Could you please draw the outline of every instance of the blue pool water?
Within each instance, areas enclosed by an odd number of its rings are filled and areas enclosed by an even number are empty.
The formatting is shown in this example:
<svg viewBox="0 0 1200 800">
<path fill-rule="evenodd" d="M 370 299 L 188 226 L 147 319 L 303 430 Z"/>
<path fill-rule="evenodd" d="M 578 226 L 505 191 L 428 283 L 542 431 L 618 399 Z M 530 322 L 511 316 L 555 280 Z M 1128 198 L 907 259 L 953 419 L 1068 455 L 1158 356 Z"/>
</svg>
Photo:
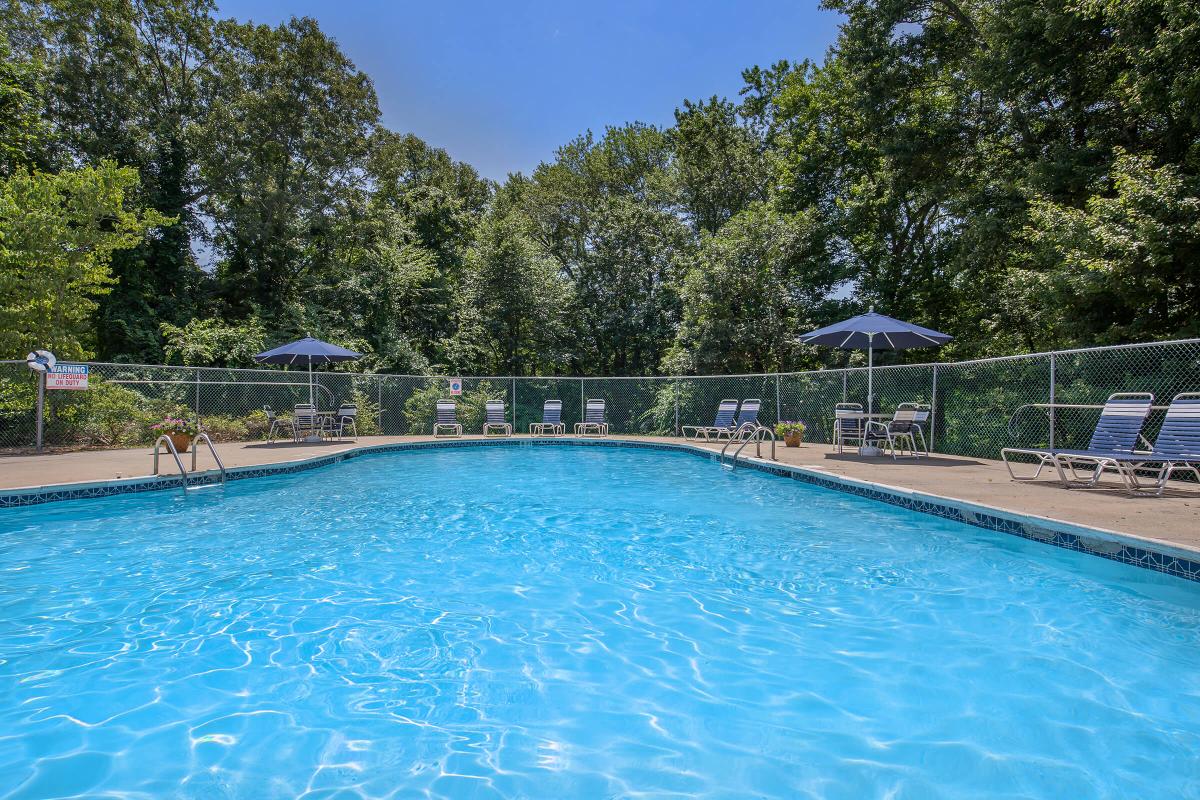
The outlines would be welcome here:
<svg viewBox="0 0 1200 800">
<path fill-rule="evenodd" d="M 245 481 L 183 497 L 177 491 L 0 511 L 0 797 L 259 798 L 443 797 L 1200 798 L 1200 585 L 750 471 L 729 472 L 690 454 L 611 448 L 458 448 L 369 456 L 293 476 Z"/>
</svg>

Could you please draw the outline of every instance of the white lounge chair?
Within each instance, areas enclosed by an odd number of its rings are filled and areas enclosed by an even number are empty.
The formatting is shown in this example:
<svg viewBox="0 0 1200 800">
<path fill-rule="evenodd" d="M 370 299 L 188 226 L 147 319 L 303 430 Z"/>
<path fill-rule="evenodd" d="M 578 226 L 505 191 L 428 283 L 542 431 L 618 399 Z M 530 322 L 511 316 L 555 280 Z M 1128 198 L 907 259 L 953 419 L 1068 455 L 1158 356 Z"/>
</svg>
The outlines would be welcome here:
<svg viewBox="0 0 1200 800">
<path fill-rule="evenodd" d="M 606 408 L 604 399 L 589 399 L 586 403 L 584 421 L 575 423 L 574 430 L 576 435 L 585 436 L 589 435 L 596 436 L 608 436 L 609 426 L 606 420 Z"/>
<path fill-rule="evenodd" d="M 486 415 L 486 420 L 483 426 L 483 435 L 487 436 L 494 431 L 504 436 L 512 436 L 512 426 L 506 419 L 505 409 L 503 400 L 488 400 L 485 405 Z"/>
<path fill-rule="evenodd" d="M 453 400 L 441 399 L 436 402 L 436 420 L 433 426 L 433 436 L 438 437 L 462 437 L 462 426 L 458 422 L 456 416 L 456 405 Z"/>
<path fill-rule="evenodd" d="M 543 410 L 543 417 L 541 422 L 530 423 L 529 429 L 530 435 L 555 436 L 565 434 L 565 424 L 561 422 L 562 404 L 561 400 L 545 400 Z"/>
</svg>

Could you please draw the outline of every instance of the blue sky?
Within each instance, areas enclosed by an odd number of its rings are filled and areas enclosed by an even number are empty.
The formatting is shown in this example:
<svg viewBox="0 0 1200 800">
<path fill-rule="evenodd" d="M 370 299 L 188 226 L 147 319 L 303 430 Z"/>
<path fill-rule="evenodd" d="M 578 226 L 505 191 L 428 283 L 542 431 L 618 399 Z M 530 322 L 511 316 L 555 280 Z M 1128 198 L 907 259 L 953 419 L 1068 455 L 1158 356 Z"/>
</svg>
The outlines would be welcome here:
<svg viewBox="0 0 1200 800">
<path fill-rule="evenodd" d="M 540 161 L 552 159 L 555 148 L 588 129 L 599 133 L 607 126 L 635 120 L 667 126 L 681 101 L 718 95 L 737 97 L 743 67 L 807 58 L 820 61 L 837 32 L 838 14 L 818 9 L 816 1 L 688 2 L 447 2 L 412 3 L 384 0 L 226 0 L 220 4 L 221 15 L 273 25 L 293 15 L 314 17 L 375 84 L 385 125 L 395 130 L 414 133 L 499 181 L 512 171 L 531 171 Z"/>
</svg>

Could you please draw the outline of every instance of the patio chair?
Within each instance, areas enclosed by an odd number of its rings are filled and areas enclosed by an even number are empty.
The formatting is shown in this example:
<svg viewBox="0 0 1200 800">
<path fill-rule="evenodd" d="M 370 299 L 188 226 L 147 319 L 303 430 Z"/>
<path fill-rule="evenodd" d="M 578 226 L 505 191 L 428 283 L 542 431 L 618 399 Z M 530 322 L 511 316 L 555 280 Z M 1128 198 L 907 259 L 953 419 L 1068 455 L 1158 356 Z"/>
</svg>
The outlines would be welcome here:
<svg viewBox="0 0 1200 800">
<path fill-rule="evenodd" d="M 723 433 L 727 437 L 731 436 L 735 430 L 734 420 L 738 409 L 738 401 L 734 399 L 725 399 L 720 402 L 712 426 L 682 426 L 681 433 L 685 439 L 711 441 L 714 436 L 718 441 Z"/>
<path fill-rule="evenodd" d="M 483 435 L 487 436 L 494 430 L 498 431 L 503 436 L 512 436 L 512 425 L 506 421 L 505 406 L 503 400 L 488 400 L 485 405 L 486 415 L 486 420 L 483 426 Z"/>
<path fill-rule="evenodd" d="M 575 435 L 585 436 L 589 435 L 598 436 L 608 436 L 609 426 L 606 420 L 606 408 L 604 399 L 588 399 L 586 403 L 584 421 L 575 423 L 574 430 Z"/>
<path fill-rule="evenodd" d="M 866 420 L 862 405 L 858 403 L 836 403 L 834 411 L 835 415 L 834 426 L 834 444 L 837 452 L 842 454 L 844 447 L 848 444 L 859 446 L 865 446 Z"/>
<path fill-rule="evenodd" d="M 1091 465 L 1097 475 L 1107 468 L 1114 469 L 1120 476 L 1127 490 L 1132 494 L 1150 493 L 1161 496 L 1170 477 L 1176 471 L 1189 472 L 1200 482 L 1200 406 L 1200 393 L 1178 393 L 1172 400 L 1155 441 L 1148 452 L 1124 452 L 1085 454 L 1062 452 L 1055 455 L 1064 468 L 1074 471 L 1084 465 Z M 1144 483 L 1138 472 L 1150 472 L 1152 476 L 1149 483 Z"/>
<path fill-rule="evenodd" d="M 547 435 L 552 436 L 565 434 L 565 424 L 561 422 L 562 404 L 561 400 L 545 400 L 543 410 L 543 418 L 541 422 L 530 423 L 529 429 L 530 435 Z"/>
<path fill-rule="evenodd" d="M 298 442 L 304 437 L 310 435 L 322 436 L 326 430 L 324 421 L 320 414 L 319 416 L 316 404 L 295 404 L 291 421 L 294 441 Z"/>
<path fill-rule="evenodd" d="M 351 429 L 353 436 L 352 438 L 356 440 L 358 436 L 357 425 L 356 421 L 358 412 L 356 404 L 350 403 L 342 403 L 337 410 L 331 420 L 330 427 L 330 433 L 336 432 L 339 439 L 343 439 L 347 426 Z"/>
<path fill-rule="evenodd" d="M 462 437 L 462 426 L 457 422 L 456 413 L 456 405 L 453 400 L 445 399 L 439 399 L 436 404 L 436 420 L 433 426 L 433 436 L 438 437 Z M 443 433 L 446 429 L 450 433 Z"/>
<path fill-rule="evenodd" d="M 1097 484 L 1108 462 L 1098 464 L 1093 460 L 1082 460 L 1089 456 L 1132 453 L 1139 441 L 1141 431 L 1153 403 L 1153 395 L 1149 393 L 1115 393 L 1108 397 L 1086 450 L 1019 448 L 1002 448 L 1001 454 L 1012 479 L 1016 481 L 1036 480 L 1045 467 L 1053 467 L 1065 487 L 1089 487 Z M 1037 459 L 1037 469 L 1030 475 L 1016 475 L 1010 456 L 1029 456 Z M 1087 463 L 1093 467 L 1091 476 L 1083 479 L 1071 466 L 1077 460 L 1081 463 Z"/>
<path fill-rule="evenodd" d="M 927 455 L 928 451 L 918 419 L 921 415 L 921 407 L 916 403 L 909 402 L 898 405 L 892 419 L 886 422 L 867 419 L 862 437 L 869 443 L 878 443 L 896 459 L 900 457 L 918 458 L 923 451 Z M 923 420 L 928 418 L 928 411 L 922 416 Z M 921 446 L 919 451 L 917 442 L 919 437 Z"/>
<path fill-rule="evenodd" d="M 917 406 L 913 422 L 913 426 L 916 436 L 920 441 L 921 449 L 921 453 L 926 456 L 931 455 L 924 434 L 924 429 L 930 422 L 932 411 L 932 406 L 928 404 L 913 404 Z"/>
<path fill-rule="evenodd" d="M 270 405 L 263 405 L 262 410 L 266 416 L 268 430 L 267 443 L 274 443 L 277 430 L 285 428 L 291 430 L 292 423 L 290 418 L 277 416 Z M 296 438 L 293 431 L 293 440 Z"/>
</svg>

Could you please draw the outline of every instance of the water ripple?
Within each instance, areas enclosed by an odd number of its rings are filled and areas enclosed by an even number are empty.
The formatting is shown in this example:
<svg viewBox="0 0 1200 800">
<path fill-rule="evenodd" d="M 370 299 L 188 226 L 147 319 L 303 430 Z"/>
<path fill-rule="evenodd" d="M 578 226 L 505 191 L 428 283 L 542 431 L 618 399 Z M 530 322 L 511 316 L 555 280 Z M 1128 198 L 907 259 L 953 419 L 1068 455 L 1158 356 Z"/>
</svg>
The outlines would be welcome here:
<svg viewBox="0 0 1200 800">
<path fill-rule="evenodd" d="M 369 456 L 301 475 L 244 482 L 194 496 L 155 494 L 0 511 L 0 797 L 245 798 L 507 797 L 1054 798 L 1200 798 L 1200 588 L 1175 579 L 752 472 L 728 474 L 687 455 L 639 451 L 515 448 Z"/>
</svg>

